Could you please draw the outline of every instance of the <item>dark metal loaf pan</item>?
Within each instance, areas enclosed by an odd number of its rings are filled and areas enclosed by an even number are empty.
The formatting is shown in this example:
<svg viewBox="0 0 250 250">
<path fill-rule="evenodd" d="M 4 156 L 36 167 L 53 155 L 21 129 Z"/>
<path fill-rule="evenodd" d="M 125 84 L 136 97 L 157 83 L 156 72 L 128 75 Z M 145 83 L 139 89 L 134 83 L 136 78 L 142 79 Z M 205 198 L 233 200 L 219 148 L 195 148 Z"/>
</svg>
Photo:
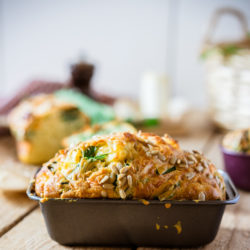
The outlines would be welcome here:
<svg viewBox="0 0 250 250">
<path fill-rule="evenodd" d="M 89 199 L 50 199 L 44 202 L 34 193 L 34 183 L 30 185 L 27 193 L 30 199 L 39 201 L 40 205 L 50 237 L 61 244 L 67 245 L 118 246 L 137 246 L 172 247 L 194 247 L 203 245 L 212 241 L 216 235 L 225 209 L 225 205 L 234 204 L 238 201 L 239 195 L 228 175 L 221 171 L 226 184 L 227 196 L 227 200 L 223 201 L 169 201 L 161 202 L 157 200 L 152 200 L 149 205 L 144 205 L 141 201 L 131 200 Z M 166 203 L 172 204 L 170 208 L 165 207 Z"/>
</svg>

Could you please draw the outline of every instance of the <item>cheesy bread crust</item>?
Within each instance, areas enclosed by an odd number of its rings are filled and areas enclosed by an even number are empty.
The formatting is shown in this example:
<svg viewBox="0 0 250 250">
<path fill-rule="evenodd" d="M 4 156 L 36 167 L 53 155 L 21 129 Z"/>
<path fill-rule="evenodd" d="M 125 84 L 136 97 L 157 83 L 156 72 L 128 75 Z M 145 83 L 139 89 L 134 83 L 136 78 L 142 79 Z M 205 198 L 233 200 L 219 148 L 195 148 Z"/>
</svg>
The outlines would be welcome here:
<svg viewBox="0 0 250 250">
<path fill-rule="evenodd" d="M 52 159 L 43 166 L 36 176 L 35 181 L 35 190 L 37 195 L 44 198 L 90 198 L 139 199 L 180 200 L 224 200 L 226 196 L 224 180 L 213 164 L 197 151 L 189 152 L 181 150 L 177 142 L 168 135 L 162 137 L 148 133 L 141 133 L 133 134 L 126 132 L 102 136 L 97 136 L 88 141 L 80 143 L 76 146 L 62 150 Z"/>
<path fill-rule="evenodd" d="M 81 129 L 85 126 L 89 124 L 89 118 L 84 114 L 75 105 L 63 101 L 57 98 L 52 94 L 40 94 L 22 101 L 18 106 L 13 109 L 9 115 L 8 120 L 11 131 L 17 142 L 17 151 L 19 160 L 25 163 L 32 164 L 40 164 L 48 161 L 62 146 L 61 142 L 63 138 Z"/>
</svg>

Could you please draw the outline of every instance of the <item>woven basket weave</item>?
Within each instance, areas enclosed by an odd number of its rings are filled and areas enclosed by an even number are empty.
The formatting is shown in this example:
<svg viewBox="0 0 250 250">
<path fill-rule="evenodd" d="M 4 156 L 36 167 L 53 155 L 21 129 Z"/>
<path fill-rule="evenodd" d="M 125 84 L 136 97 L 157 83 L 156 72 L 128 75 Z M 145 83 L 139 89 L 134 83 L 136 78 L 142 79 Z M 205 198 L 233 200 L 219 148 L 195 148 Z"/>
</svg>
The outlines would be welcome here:
<svg viewBox="0 0 250 250">
<path fill-rule="evenodd" d="M 234 129 L 250 127 L 250 39 L 248 34 L 247 21 L 243 14 L 237 10 L 229 8 L 223 8 L 216 11 L 213 16 L 205 38 L 202 55 L 205 59 L 206 71 L 206 84 L 209 103 L 209 109 L 214 123 L 219 127 L 225 129 Z M 228 14 L 232 15 L 240 22 L 243 32 L 243 37 L 237 41 L 214 43 L 211 38 L 214 31 L 220 18 Z"/>
</svg>

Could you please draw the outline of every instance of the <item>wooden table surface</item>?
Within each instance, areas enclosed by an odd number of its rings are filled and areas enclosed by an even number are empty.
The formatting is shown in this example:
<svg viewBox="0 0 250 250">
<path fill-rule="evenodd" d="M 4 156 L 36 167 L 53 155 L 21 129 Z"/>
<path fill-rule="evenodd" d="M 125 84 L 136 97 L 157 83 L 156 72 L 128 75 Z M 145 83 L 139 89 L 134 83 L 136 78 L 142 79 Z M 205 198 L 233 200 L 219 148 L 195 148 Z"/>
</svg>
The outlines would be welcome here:
<svg viewBox="0 0 250 250">
<path fill-rule="evenodd" d="M 65 247 L 58 244 L 49 238 L 40 209 L 37 204 L 29 200 L 24 193 L 5 193 L 0 191 L 0 249 L 71 249 L 70 247 Z M 250 193 L 240 191 L 240 199 L 237 205 L 231 205 L 226 208 L 219 231 L 214 241 L 199 249 L 227 249 L 250 249 Z M 218 168 L 223 168 L 223 164 L 219 148 L 219 143 L 222 135 L 209 131 L 199 132 L 188 137 L 180 137 L 178 139 L 182 147 L 186 149 L 198 149 L 214 162 Z M 18 164 L 15 157 L 14 144 L 13 140 L 9 137 L 0 137 L 0 164 L 4 165 L 6 161 L 12 160 Z M 92 247 L 74 247 L 73 249 L 110 249 L 102 247 L 98 248 Z"/>
</svg>

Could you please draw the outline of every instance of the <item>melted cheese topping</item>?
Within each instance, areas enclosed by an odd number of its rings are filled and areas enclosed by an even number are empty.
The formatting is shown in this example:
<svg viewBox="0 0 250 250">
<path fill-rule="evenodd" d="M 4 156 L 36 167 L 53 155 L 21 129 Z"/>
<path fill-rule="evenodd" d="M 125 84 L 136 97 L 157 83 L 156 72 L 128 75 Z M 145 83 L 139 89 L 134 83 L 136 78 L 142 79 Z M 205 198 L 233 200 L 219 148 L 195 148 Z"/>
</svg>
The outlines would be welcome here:
<svg viewBox="0 0 250 250">
<path fill-rule="evenodd" d="M 184 199 L 189 200 L 199 199 L 200 200 L 208 200 L 225 199 L 225 185 L 223 179 L 217 171 L 213 164 L 197 151 L 191 152 L 182 151 L 177 142 L 167 135 L 160 137 L 152 134 L 146 133 L 131 134 L 126 132 L 105 136 L 95 137 L 89 141 L 83 142 L 73 147 L 60 151 L 56 156 L 43 166 L 42 170 L 37 174 L 35 183 L 36 193 L 41 197 L 82 198 L 118 198 L 127 199 L 131 198 L 146 199 L 153 199 L 157 198 L 162 201 L 175 199 L 180 200 Z"/>
</svg>

